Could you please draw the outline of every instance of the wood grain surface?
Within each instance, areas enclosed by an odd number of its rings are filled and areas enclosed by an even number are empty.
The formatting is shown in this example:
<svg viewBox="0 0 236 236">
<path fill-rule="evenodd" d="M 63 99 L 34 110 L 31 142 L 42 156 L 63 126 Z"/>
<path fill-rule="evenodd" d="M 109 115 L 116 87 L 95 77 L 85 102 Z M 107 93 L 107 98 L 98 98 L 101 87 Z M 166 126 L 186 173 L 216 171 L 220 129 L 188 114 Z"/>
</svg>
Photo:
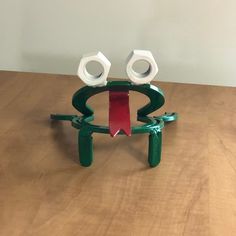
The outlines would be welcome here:
<svg viewBox="0 0 236 236">
<path fill-rule="evenodd" d="M 88 168 L 81 167 L 78 163 L 77 140 L 77 131 L 67 122 L 52 123 L 49 119 L 50 113 L 78 114 L 71 104 L 72 94 L 83 85 L 76 77 L 70 76 L 9 72 L 1 71 L 0 76 L 0 236 L 25 236 L 34 235 L 38 236 L 109 235 L 135 235 L 173 236 L 178 235 L 195 236 L 212 235 L 217 236 L 236 235 L 236 88 L 159 82 L 155 83 L 165 92 L 166 104 L 156 114 L 160 114 L 166 111 L 177 111 L 180 116 L 179 120 L 166 126 L 163 131 L 163 148 L 161 164 L 156 168 L 149 168 L 147 161 L 147 149 L 148 139 L 147 135 L 121 136 L 113 138 L 107 135 L 94 134 L 94 161 L 92 166 Z M 95 110 L 96 124 L 106 124 L 108 119 L 108 94 L 104 93 L 91 98 L 91 105 Z M 137 108 L 146 103 L 148 99 L 137 93 L 131 93 L 131 116 L 134 121 Z"/>
</svg>

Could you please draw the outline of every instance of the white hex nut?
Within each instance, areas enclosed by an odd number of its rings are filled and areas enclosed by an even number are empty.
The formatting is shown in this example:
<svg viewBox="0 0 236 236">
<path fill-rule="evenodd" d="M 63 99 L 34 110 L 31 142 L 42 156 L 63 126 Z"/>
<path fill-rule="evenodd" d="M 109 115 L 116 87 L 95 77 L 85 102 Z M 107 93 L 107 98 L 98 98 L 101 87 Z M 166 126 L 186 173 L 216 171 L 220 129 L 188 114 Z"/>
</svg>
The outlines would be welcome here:
<svg viewBox="0 0 236 236">
<path fill-rule="evenodd" d="M 108 76 L 111 65 L 110 61 L 100 52 L 94 52 L 96 53 L 92 53 L 84 55 L 83 55 L 80 61 L 80 62 L 77 73 L 78 77 L 86 84 L 89 86 L 94 86 L 92 87 L 101 86 L 105 86 L 107 83 L 107 76 Z M 88 62 L 90 62 L 93 61 L 100 63 L 103 68 L 103 72 L 101 74 L 97 75 L 93 75 L 88 72 L 86 66 Z"/>
<path fill-rule="evenodd" d="M 158 71 L 158 68 L 154 58 L 151 52 L 146 50 L 133 50 L 129 55 L 127 59 L 127 61 L 126 72 L 128 76 L 133 83 L 138 85 L 143 84 L 150 83 L 150 81 L 152 81 L 156 75 Z M 140 60 L 145 61 L 149 64 L 149 67 L 147 71 L 143 73 L 139 73 L 135 71 L 134 72 L 133 66 L 135 62 L 140 61 Z"/>
</svg>

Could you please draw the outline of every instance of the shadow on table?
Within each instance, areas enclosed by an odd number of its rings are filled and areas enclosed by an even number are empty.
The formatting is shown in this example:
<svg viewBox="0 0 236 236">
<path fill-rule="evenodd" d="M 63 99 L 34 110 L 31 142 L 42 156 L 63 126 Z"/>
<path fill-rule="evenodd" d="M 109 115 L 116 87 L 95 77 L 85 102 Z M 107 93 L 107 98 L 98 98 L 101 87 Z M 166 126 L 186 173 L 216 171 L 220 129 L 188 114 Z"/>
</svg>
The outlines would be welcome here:
<svg viewBox="0 0 236 236">
<path fill-rule="evenodd" d="M 77 145 L 76 139 L 77 141 L 77 136 L 74 134 L 73 129 L 64 129 L 64 126 L 62 122 L 53 120 L 48 122 L 50 122 L 50 125 L 53 130 L 53 139 L 55 143 L 56 143 L 58 148 L 64 155 L 65 156 L 71 159 L 78 164 L 79 164 Z"/>
<path fill-rule="evenodd" d="M 98 136 L 94 138 L 94 144 L 95 152 L 98 152 L 105 149 L 107 153 L 108 156 L 111 151 L 114 151 L 114 148 L 117 149 L 121 150 L 121 152 L 128 153 L 130 157 L 130 158 L 134 158 L 138 161 L 142 163 L 144 166 L 149 168 L 148 161 L 148 148 L 147 144 L 145 148 L 140 147 L 140 141 L 142 142 L 147 142 L 148 140 L 148 135 L 143 134 L 145 135 L 133 135 L 130 137 L 122 136 L 124 137 L 114 137 L 116 138 L 108 137 L 110 138 L 109 142 L 101 142 L 101 140 L 98 144 L 95 140 L 100 138 Z M 110 142 L 113 142 L 114 145 L 110 145 Z"/>
<path fill-rule="evenodd" d="M 146 147 L 144 149 L 138 145 L 137 145 L 140 141 L 140 139 L 144 140 L 141 142 L 145 142 L 144 139 L 147 139 L 148 141 L 148 135 L 144 134 L 142 135 L 134 135 L 128 144 L 125 145 L 125 151 L 126 151 L 134 158 L 138 161 L 140 162 L 149 168 L 148 161 L 148 145 L 146 145 Z"/>
</svg>

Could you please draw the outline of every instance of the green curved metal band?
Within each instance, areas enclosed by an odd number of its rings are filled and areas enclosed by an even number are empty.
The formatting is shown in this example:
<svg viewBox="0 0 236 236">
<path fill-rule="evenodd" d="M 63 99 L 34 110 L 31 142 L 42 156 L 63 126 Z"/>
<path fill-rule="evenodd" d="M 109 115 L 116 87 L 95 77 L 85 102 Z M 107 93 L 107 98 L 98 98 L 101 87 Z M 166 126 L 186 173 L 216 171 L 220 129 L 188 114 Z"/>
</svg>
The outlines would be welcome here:
<svg viewBox="0 0 236 236">
<path fill-rule="evenodd" d="M 164 123 L 174 121 L 178 119 L 178 114 L 174 112 L 170 113 L 166 112 L 165 114 L 160 116 L 148 117 L 149 116 L 142 117 L 138 116 L 138 120 L 147 124 L 139 126 L 132 127 L 131 132 L 132 130 L 132 134 L 142 133 L 146 133 L 151 131 L 153 129 L 161 130 L 164 126 Z M 110 129 L 106 126 L 99 125 L 95 125 L 90 123 L 94 119 L 93 115 L 86 117 L 87 116 L 68 115 L 56 114 L 52 114 L 51 117 L 52 120 L 58 120 L 71 121 L 74 128 L 79 129 L 84 126 L 91 132 L 105 133 L 108 134 Z M 125 134 L 123 133 L 125 132 L 121 131 L 117 134 Z"/>
<path fill-rule="evenodd" d="M 85 116 L 89 116 L 93 115 L 93 110 L 86 104 L 88 99 L 92 96 L 105 91 L 126 91 L 130 90 L 139 92 L 149 97 L 150 101 L 148 104 L 138 110 L 137 115 L 143 117 L 141 116 L 146 116 L 151 113 L 158 109 L 163 105 L 165 101 L 163 92 L 158 88 L 157 87 L 150 84 L 138 85 L 133 85 L 131 82 L 127 81 L 110 81 L 112 82 L 108 82 L 106 86 L 100 87 L 92 87 L 86 86 L 77 91 L 73 96 L 72 101 L 72 105 L 80 112 Z"/>
<path fill-rule="evenodd" d="M 91 118 L 92 117 L 78 117 L 78 116 L 72 118 L 72 126 L 77 129 L 81 129 L 81 128 L 86 126 L 86 128 L 89 132 L 94 133 L 92 132 L 101 133 L 109 134 L 109 127 L 106 126 L 96 125 L 89 123 Z M 154 129 L 158 130 L 160 131 L 164 126 L 164 122 L 163 120 L 159 120 L 149 117 L 144 117 L 146 118 L 138 119 L 141 121 L 146 123 L 146 124 L 138 126 L 132 127 L 131 130 L 132 134 L 149 133 Z M 123 133 L 125 132 L 121 131 L 117 134 L 125 134 Z"/>
</svg>

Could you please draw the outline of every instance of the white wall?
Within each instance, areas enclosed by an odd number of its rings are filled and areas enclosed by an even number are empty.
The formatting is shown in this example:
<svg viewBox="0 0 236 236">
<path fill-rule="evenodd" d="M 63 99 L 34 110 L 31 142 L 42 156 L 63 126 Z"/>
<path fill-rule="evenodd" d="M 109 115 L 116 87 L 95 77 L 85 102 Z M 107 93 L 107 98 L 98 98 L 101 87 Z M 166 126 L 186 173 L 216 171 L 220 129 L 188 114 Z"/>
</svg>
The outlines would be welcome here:
<svg viewBox="0 0 236 236">
<path fill-rule="evenodd" d="M 129 52 L 133 49 L 148 49 L 152 51 L 159 65 L 159 72 L 157 79 L 164 81 L 172 81 L 236 86 L 236 26 L 236 1 L 230 0 L 122 0 L 115 1 L 109 0 L 92 1 L 88 0 L 43 0 L 39 1 L 25 0 L 0 0 L 0 69 L 69 74 L 75 74 L 80 57 L 83 53 L 100 50 L 112 61 L 111 77 L 125 77 L 124 61 Z"/>
</svg>

